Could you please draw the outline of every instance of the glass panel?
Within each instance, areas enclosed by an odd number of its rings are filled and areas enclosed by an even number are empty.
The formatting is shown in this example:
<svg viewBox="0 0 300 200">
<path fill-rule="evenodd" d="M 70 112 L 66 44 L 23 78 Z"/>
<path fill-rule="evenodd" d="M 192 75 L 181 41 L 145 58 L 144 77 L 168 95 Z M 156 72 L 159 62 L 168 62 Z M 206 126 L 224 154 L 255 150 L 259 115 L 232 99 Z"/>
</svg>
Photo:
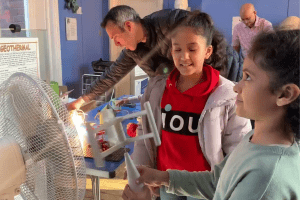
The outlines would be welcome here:
<svg viewBox="0 0 300 200">
<path fill-rule="evenodd" d="M 26 14 L 27 16 L 27 0 L 0 0 L 0 29 L 4 29 L 8 28 L 10 24 L 19 24 L 23 30 L 24 29 L 26 28 L 26 19 L 28 19 L 28 16 L 25 17 Z M 25 7 L 24 5 L 26 5 L 26 9 Z"/>
<path fill-rule="evenodd" d="M 21 37 L 38 38 L 39 44 L 39 55 L 40 73 L 41 79 L 49 81 L 50 79 L 50 75 L 49 68 L 50 64 L 49 53 L 49 46 L 47 30 L 45 29 L 28 29 L 29 25 L 28 6 L 28 0 L 0 0 L 0 38 L 10 38 Z M 12 33 L 9 28 L 9 24 L 17 24 L 21 26 L 21 32 Z"/>
</svg>

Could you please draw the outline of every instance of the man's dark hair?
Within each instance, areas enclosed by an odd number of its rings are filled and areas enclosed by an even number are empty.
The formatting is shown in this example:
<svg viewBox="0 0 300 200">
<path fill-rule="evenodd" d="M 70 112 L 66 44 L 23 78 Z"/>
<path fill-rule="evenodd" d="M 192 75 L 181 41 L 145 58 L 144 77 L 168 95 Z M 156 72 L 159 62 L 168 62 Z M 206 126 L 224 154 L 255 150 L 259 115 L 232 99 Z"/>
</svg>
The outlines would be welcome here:
<svg viewBox="0 0 300 200">
<path fill-rule="evenodd" d="M 128 6 L 124 5 L 120 5 L 120 6 L 113 7 L 113 8 L 109 10 L 109 11 L 105 17 L 101 25 L 102 28 L 106 28 L 108 21 L 110 21 L 119 26 L 121 30 L 124 30 L 124 25 L 126 21 L 139 22 L 141 22 L 141 19 L 138 13 L 132 8 Z"/>
</svg>

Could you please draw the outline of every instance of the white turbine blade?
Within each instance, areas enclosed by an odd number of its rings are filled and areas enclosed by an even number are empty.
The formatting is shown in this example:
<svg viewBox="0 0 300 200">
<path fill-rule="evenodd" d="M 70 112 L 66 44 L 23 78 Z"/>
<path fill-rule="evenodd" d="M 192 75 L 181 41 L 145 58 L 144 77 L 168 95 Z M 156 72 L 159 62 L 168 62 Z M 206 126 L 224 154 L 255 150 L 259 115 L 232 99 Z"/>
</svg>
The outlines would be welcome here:
<svg viewBox="0 0 300 200">
<path fill-rule="evenodd" d="M 128 153 L 126 153 L 124 154 L 125 158 L 125 161 L 127 169 L 127 175 L 129 187 L 135 192 L 141 192 L 144 186 L 144 183 L 136 184 L 136 179 L 140 177 L 140 175 L 136 167 L 133 162 Z"/>
</svg>

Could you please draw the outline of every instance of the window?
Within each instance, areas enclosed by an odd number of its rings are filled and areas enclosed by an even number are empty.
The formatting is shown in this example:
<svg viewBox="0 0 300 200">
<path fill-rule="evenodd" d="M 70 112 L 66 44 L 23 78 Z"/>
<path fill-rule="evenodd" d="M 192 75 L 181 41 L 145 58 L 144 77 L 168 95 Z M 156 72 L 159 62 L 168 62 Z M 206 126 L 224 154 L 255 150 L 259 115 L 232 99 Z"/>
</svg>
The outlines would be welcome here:
<svg viewBox="0 0 300 200">
<path fill-rule="evenodd" d="M 40 72 L 41 78 L 50 83 L 50 81 L 55 81 L 62 85 L 61 53 L 59 25 L 58 4 L 58 0 L 0 0 L 0 37 L 33 37 L 39 39 L 39 50 Z M 22 31 L 19 33 L 12 33 L 9 29 L 9 24 L 17 24 L 21 26 Z"/>
</svg>

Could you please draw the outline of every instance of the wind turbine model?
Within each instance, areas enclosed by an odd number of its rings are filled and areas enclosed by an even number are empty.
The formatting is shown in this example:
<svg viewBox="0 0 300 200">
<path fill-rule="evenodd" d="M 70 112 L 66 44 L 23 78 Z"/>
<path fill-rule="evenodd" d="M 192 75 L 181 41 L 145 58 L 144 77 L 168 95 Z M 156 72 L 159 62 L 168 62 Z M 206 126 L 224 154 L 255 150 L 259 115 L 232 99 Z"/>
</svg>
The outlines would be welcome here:
<svg viewBox="0 0 300 200">
<path fill-rule="evenodd" d="M 151 138 L 153 137 L 156 146 L 160 146 L 161 142 L 160 138 L 149 101 L 144 103 L 145 110 L 138 112 L 119 117 L 115 117 L 112 109 L 106 109 L 103 113 L 104 124 L 103 124 L 98 128 L 94 128 L 88 123 L 86 124 L 89 140 L 90 145 L 91 143 L 95 165 L 98 167 L 104 167 L 104 158 L 122 147 L 131 143 L 132 142 L 145 139 Z M 121 122 L 126 119 L 137 117 L 142 115 L 146 115 L 150 126 L 151 133 L 146 134 L 132 138 L 126 138 Z M 138 171 L 128 153 L 124 153 L 127 170 L 127 175 L 130 188 L 135 192 L 139 191 L 143 188 L 144 184 L 136 185 L 135 181 L 140 175 Z M 115 141 L 115 145 L 111 147 L 106 151 L 102 151 L 99 147 L 95 138 L 97 132 L 102 130 L 106 130 L 105 131 L 109 138 L 113 138 Z"/>
</svg>

